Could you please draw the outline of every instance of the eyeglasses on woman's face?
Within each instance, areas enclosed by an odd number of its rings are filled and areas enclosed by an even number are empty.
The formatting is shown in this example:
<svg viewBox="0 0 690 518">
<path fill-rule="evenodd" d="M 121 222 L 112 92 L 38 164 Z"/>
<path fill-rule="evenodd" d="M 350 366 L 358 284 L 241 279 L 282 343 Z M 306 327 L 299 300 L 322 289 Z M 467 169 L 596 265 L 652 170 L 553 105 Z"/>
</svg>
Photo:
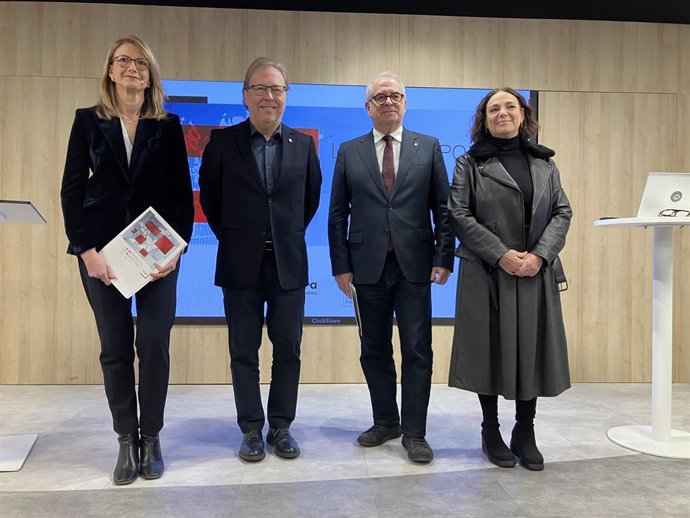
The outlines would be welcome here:
<svg viewBox="0 0 690 518">
<path fill-rule="evenodd" d="M 135 66 L 138 71 L 142 71 L 149 70 L 150 66 L 149 62 L 144 58 L 132 58 L 126 55 L 120 55 L 113 58 L 112 62 L 117 64 L 123 68 L 128 68 L 133 61 Z"/>
</svg>

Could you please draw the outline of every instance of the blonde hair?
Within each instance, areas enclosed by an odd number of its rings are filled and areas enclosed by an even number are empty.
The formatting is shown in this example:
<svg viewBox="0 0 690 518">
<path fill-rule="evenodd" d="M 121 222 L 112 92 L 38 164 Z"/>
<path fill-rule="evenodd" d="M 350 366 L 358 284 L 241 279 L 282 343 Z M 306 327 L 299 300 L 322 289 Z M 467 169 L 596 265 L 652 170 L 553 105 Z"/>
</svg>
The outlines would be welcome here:
<svg viewBox="0 0 690 518">
<path fill-rule="evenodd" d="M 108 120 L 114 117 L 118 117 L 120 113 L 115 83 L 110 80 L 110 68 L 113 62 L 115 51 L 122 45 L 128 43 L 137 47 L 149 63 L 149 84 L 144 93 L 144 100 L 141 110 L 140 118 L 161 120 L 167 117 L 168 112 L 164 108 L 165 95 L 162 83 L 159 65 L 148 43 L 136 36 L 130 35 L 115 41 L 110 47 L 100 80 L 100 96 L 96 108 L 96 112 L 99 117 Z"/>
</svg>

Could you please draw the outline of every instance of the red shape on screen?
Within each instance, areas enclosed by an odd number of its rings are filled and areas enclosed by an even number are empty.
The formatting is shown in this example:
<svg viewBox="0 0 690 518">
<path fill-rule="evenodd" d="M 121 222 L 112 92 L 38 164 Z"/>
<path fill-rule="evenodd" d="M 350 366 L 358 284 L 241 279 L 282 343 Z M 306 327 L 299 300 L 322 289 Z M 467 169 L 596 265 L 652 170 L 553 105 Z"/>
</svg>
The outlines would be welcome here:
<svg viewBox="0 0 690 518">
<path fill-rule="evenodd" d="M 198 190 L 193 191 L 194 211 L 194 223 L 207 223 L 207 219 L 202 209 L 199 196 L 200 194 Z"/>
<path fill-rule="evenodd" d="M 319 134 L 318 129 L 310 128 L 296 128 L 296 131 L 307 135 L 312 137 L 314 141 L 316 149 L 317 154 L 318 154 L 319 146 Z"/>
<path fill-rule="evenodd" d="M 202 157 L 204 149 L 210 138 L 210 132 L 214 129 L 220 128 L 223 126 L 214 126 L 202 125 L 198 126 L 194 125 L 184 125 L 183 130 L 188 157 Z"/>
<path fill-rule="evenodd" d="M 144 258 L 145 257 L 149 254 L 148 253 L 146 250 L 142 248 L 142 249 L 139 250 L 140 256 L 141 254 Z"/>
<path fill-rule="evenodd" d="M 145 242 L 146 240 L 146 238 L 142 235 L 140 234 L 135 237 L 135 241 L 139 244 L 141 244 Z"/>
</svg>

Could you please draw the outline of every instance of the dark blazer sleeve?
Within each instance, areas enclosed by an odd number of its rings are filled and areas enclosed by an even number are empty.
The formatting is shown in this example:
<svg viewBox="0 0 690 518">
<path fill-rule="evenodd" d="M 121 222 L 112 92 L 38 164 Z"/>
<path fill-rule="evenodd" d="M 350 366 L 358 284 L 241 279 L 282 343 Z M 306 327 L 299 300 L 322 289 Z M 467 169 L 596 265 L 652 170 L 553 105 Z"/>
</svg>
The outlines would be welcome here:
<svg viewBox="0 0 690 518">
<path fill-rule="evenodd" d="M 309 149 L 307 163 L 307 167 L 305 191 L 305 211 L 304 228 L 306 229 L 316 214 L 320 202 L 320 198 L 322 179 L 322 174 L 319 160 L 314 141 L 312 137 L 308 137 L 309 145 Z"/>
<path fill-rule="evenodd" d="M 432 166 L 432 185 L 429 191 L 429 204 L 433 217 L 436 243 L 433 263 L 434 267 L 442 267 L 452 271 L 454 263 L 454 248 L 455 242 L 450 223 L 447 204 L 450 190 L 447 172 L 438 140 L 434 139 Z"/>
<path fill-rule="evenodd" d="M 342 145 L 338 153 L 332 181 L 328 223 L 329 248 L 333 276 L 353 271 L 351 263 L 347 238 L 350 209 L 348 190 L 346 178 L 346 162 Z"/>
<path fill-rule="evenodd" d="M 83 207 L 90 168 L 89 153 L 89 142 L 86 125 L 84 110 L 76 110 L 68 145 L 60 195 L 66 234 L 74 253 L 78 255 L 96 246 L 96 239 L 91 235 L 89 227 L 86 223 L 86 215 Z"/>
<path fill-rule="evenodd" d="M 169 158 L 168 173 L 169 177 L 167 198 L 164 202 L 165 207 L 164 212 L 171 219 L 170 223 L 184 240 L 189 243 L 193 232 L 194 212 L 193 194 L 183 130 L 178 115 L 170 114 L 167 121 L 169 136 L 169 148 L 167 152 Z"/>
<path fill-rule="evenodd" d="M 220 133 L 216 130 L 212 130 L 209 141 L 206 146 L 203 153 L 201 165 L 199 171 L 200 203 L 211 229 L 217 238 L 220 238 L 221 221 L 222 211 L 222 164 L 221 155 L 218 142 L 220 138 Z"/>
</svg>

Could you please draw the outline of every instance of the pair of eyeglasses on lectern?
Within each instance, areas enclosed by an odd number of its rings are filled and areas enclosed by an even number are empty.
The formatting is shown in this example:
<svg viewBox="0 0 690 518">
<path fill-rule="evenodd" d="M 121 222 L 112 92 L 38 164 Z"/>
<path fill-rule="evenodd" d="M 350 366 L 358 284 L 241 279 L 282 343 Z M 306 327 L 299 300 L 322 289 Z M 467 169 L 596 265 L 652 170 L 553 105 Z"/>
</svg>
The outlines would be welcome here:
<svg viewBox="0 0 690 518">
<path fill-rule="evenodd" d="M 658 213 L 658 217 L 690 217 L 690 210 L 680 209 L 664 209 Z"/>
</svg>

